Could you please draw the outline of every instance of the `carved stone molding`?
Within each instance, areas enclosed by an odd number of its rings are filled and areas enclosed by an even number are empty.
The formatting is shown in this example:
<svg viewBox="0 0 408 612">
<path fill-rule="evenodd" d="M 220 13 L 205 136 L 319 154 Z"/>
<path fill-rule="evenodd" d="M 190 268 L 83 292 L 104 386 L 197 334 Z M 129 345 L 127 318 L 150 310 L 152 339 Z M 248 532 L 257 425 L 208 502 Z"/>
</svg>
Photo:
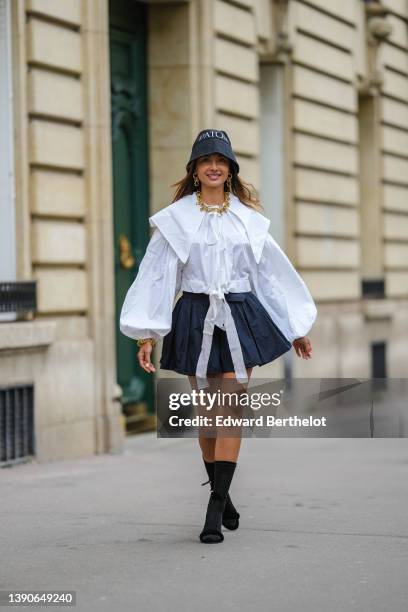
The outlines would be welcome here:
<svg viewBox="0 0 408 612">
<path fill-rule="evenodd" d="M 263 61 L 286 64 L 290 59 L 293 51 L 293 46 L 290 40 L 289 25 L 289 8 L 290 0 L 271 0 L 273 32 L 271 39 L 268 43 L 258 47 L 258 51 Z"/>
<path fill-rule="evenodd" d="M 382 71 L 378 64 L 378 53 L 381 43 L 389 37 L 392 31 L 392 25 L 386 20 L 389 10 L 376 0 L 365 2 L 366 30 L 368 77 L 359 80 L 358 87 L 361 94 L 372 95 L 377 95 L 381 90 L 383 83 L 383 76 Z"/>
</svg>

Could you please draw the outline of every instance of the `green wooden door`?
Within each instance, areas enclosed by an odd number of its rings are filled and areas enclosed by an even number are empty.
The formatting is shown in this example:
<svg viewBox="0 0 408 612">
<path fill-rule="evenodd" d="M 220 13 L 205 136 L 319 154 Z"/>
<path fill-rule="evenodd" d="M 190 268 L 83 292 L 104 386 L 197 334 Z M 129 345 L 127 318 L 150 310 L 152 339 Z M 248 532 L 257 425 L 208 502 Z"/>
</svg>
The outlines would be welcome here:
<svg viewBox="0 0 408 612">
<path fill-rule="evenodd" d="M 136 341 L 126 337 L 119 331 L 119 315 L 127 290 L 135 278 L 149 238 L 148 213 L 149 215 L 147 120 L 146 87 L 146 14 L 144 5 L 128 0 L 111 0 L 110 5 L 110 46 L 112 146 L 114 220 L 116 312 L 116 344 L 118 381 L 123 391 L 123 405 L 147 402 L 149 412 L 153 412 L 153 383 L 152 376 L 143 371 L 138 364 Z"/>
</svg>

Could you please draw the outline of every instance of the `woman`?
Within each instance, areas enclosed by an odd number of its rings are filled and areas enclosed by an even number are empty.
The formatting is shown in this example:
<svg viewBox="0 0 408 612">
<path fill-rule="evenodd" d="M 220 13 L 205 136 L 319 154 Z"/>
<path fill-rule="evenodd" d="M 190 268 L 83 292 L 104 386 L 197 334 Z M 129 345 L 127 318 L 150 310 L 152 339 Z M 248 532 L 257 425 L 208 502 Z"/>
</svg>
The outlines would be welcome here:
<svg viewBox="0 0 408 612">
<path fill-rule="evenodd" d="M 156 372 L 150 358 L 153 348 L 159 339 L 164 338 L 160 367 L 187 375 L 192 388 L 208 387 L 208 378 L 216 377 L 221 381 L 247 384 L 254 366 L 269 363 L 294 346 L 297 355 L 305 359 L 311 359 L 311 343 L 306 335 L 316 319 L 316 306 L 306 285 L 268 231 L 270 222 L 260 211 L 260 205 L 254 194 L 239 177 L 239 167 L 226 131 L 202 130 L 193 145 L 185 177 L 176 184 L 177 188 L 172 203 L 149 218 L 150 225 L 157 228 L 150 241 L 136 277 L 125 298 L 120 318 L 120 330 L 126 335 L 139 341 L 139 365 L 147 372 Z M 239 526 L 239 516 L 229 496 L 229 490 L 238 459 L 241 436 L 226 436 L 208 437 L 202 429 L 198 440 L 211 487 L 205 523 L 199 539 L 204 543 L 223 542 L 221 524 L 234 531 Z M 180 289 L 183 293 L 173 309 L 174 300 Z"/>
</svg>

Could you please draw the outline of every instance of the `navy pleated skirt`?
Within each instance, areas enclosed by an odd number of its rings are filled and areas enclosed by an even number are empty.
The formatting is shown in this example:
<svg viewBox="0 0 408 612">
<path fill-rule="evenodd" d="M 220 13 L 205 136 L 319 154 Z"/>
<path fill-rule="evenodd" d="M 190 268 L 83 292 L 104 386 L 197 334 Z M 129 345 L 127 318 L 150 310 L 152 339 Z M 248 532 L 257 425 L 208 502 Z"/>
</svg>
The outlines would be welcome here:
<svg viewBox="0 0 408 612">
<path fill-rule="evenodd" d="M 246 368 L 260 366 L 273 361 L 291 348 L 291 344 L 281 332 L 272 320 L 270 316 L 253 292 L 225 293 L 236 327 Z M 184 291 L 174 307 L 172 315 L 172 327 L 169 333 L 164 337 L 160 365 L 161 369 L 170 370 L 187 375 L 195 375 L 202 344 L 204 322 L 209 306 L 209 295 L 204 293 L 196 293 Z M 207 372 L 208 375 L 223 372 L 233 372 L 234 368 L 225 329 L 215 326 Z"/>
</svg>

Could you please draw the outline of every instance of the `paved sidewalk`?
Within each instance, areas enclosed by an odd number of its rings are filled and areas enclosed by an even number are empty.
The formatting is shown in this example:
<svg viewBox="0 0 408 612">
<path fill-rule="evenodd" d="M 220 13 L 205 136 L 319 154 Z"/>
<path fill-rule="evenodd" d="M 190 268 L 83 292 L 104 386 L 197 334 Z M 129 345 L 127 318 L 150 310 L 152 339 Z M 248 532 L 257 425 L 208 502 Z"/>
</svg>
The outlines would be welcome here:
<svg viewBox="0 0 408 612">
<path fill-rule="evenodd" d="M 407 609 L 408 542 L 407 441 L 403 439 L 244 439 L 238 466 L 231 488 L 231 496 L 242 516 L 239 531 L 226 532 L 223 544 L 203 545 L 197 538 L 203 524 L 209 488 L 200 486 L 206 479 L 196 440 L 159 440 L 153 433 L 127 439 L 124 455 L 101 455 L 83 460 L 26 465 L 0 470 L 1 555 L 0 570 L 0 589 L 76 590 L 78 610 L 86 612 L 208 611 L 212 610 L 332 612 L 342 611 L 401 612 Z"/>
</svg>

